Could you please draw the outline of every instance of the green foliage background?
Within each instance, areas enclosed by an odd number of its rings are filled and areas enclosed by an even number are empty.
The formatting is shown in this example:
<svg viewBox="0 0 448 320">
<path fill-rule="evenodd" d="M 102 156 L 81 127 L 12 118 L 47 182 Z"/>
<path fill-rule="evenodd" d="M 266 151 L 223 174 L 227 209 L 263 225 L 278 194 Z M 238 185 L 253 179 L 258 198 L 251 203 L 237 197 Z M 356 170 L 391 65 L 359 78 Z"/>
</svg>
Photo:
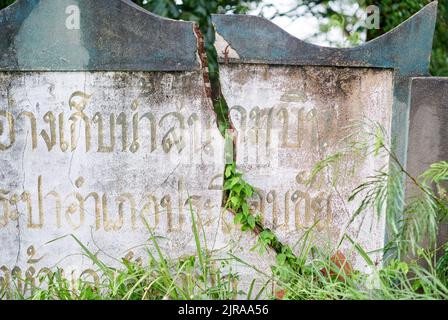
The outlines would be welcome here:
<svg viewBox="0 0 448 320">
<path fill-rule="evenodd" d="M 13 3 L 16 0 L 0 0 L 0 9 L 1 9 Z"/>
</svg>

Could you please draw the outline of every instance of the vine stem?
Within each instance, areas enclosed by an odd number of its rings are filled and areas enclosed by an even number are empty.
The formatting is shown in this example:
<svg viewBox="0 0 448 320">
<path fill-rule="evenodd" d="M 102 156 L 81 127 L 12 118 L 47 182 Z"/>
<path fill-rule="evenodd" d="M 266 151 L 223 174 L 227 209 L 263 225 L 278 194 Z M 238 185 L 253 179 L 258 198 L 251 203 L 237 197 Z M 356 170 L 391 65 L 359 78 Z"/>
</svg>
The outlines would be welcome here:
<svg viewBox="0 0 448 320">
<path fill-rule="evenodd" d="M 273 232 L 269 229 L 264 227 L 261 223 L 257 222 L 255 228 L 250 230 L 252 230 L 258 237 L 262 231 L 267 231 L 271 232 L 274 236 L 274 239 L 267 245 L 278 254 L 282 253 L 282 248 L 286 247 L 285 246 L 282 242 L 278 240 L 278 239 Z M 235 217 L 237 213 L 231 209 L 229 208 L 225 208 L 230 212 L 231 212 Z"/>
</svg>

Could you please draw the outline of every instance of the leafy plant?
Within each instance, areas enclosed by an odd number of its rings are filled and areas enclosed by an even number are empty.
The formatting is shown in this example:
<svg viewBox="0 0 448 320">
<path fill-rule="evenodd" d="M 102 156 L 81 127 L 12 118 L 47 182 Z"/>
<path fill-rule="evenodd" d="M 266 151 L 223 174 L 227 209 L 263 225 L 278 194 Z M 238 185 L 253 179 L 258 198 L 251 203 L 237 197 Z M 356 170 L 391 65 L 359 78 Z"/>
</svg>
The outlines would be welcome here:
<svg viewBox="0 0 448 320">
<path fill-rule="evenodd" d="M 226 165 L 225 171 L 225 177 L 224 190 L 229 192 L 227 200 L 226 208 L 231 210 L 235 213 L 234 222 L 242 225 L 242 231 L 251 230 L 255 230 L 256 224 L 260 222 L 260 217 L 252 215 L 249 211 L 249 206 L 247 200 L 249 198 L 253 195 L 253 189 L 247 182 L 243 180 L 241 173 L 236 172 L 236 167 L 235 163 Z"/>
<path fill-rule="evenodd" d="M 158 242 L 158 238 L 147 224 L 149 237 L 146 247 L 147 256 L 145 260 L 126 257 L 121 260 L 121 265 L 117 267 L 108 266 L 73 235 L 69 235 L 82 249 L 82 255 L 88 258 L 96 268 L 95 271 L 102 277 L 93 282 L 82 276 L 75 280 L 69 280 L 61 269 L 47 273 L 35 281 L 29 279 L 15 278 L 8 283 L 3 283 L 0 287 L 0 299 L 76 300 L 117 299 L 129 300 L 164 299 L 186 300 L 195 299 L 231 299 L 243 293 L 237 286 L 238 275 L 233 270 L 232 259 L 219 256 L 214 256 L 204 247 L 199 227 L 193 218 L 192 232 L 194 236 L 196 245 L 196 254 L 173 259 L 169 259 L 164 253 Z M 192 217 L 196 214 L 190 206 Z M 30 290 L 23 290 L 24 286 L 28 286 Z M 261 296 L 261 291 L 256 294 Z"/>
</svg>

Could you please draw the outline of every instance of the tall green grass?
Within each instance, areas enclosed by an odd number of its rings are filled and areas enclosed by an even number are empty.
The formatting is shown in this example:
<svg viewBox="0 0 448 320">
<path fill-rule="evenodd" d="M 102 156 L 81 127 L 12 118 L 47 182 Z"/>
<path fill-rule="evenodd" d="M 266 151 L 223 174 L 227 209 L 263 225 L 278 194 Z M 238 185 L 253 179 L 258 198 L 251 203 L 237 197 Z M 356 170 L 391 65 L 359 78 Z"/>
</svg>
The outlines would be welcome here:
<svg viewBox="0 0 448 320">
<path fill-rule="evenodd" d="M 171 260 L 159 244 L 153 230 L 147 225 L 149 239 L 146 248 L 146 256 L 144 260 L 123 259 L 118 267 L 109 266 L 101 260 L 73 235 L 69 235 L 81 248 L 84 256 L 88 258 L 101 276 L 95 280 L 88 274 L 74 280 L 65 276 L 61 270 L 50 270 L 32 281 L 26 278 L 0 278 L 0 299 L 56 300 L 70 300 L 121 299 L 125 300 L 168 299 L 184 300 L 197 299 L 325 299 L 448 299 L 448 245 L 437 243 L 436 238 L 439 223 L 447 218 L 447 194 L 444 184 L 448 177 L 448 162 L 442 162 L 431 165 L 419 178 L 411 176 L 399 162 L 386 138 L 385 132 L 380 126 L 368 124 L 369 131 L 364 125 L 360 134 L 347 137 L 347 141 L 356 136 L 347 149 L 330 156 L 318 163 L 308 178 L 309 182 L 324 169 L 341 174 L 340 165 L 348 157 L 373 155 L 391 158 L 390 166 L 378 171 L 376 175 L 369 177 L 356 188 L 348 201 L 357 200 L 360 204 L 353 214 L 353 219 L 371 209 L 379 216 L 385 213 L 389 231 L 389 243 L 384 247 L 385 253 L 392 252 L 384 264 L 376 265 L 360 245 L 346 234 L 341 241 L 348 241 L 355 253 L 364 260 L 369 269 L 364 272 L 353 270 L 348 260 L 334 257 L 340 247 L 325 250 L 315 245 L 312 235 L 316 223 L 306 231 L 293 248 L 286 246 L 277 241 L 267 249 L 276 251 L 276 260 L 269 271 L 261 271 L 249 261 L 245 261 L 236 253 L 218 254 L 208 248 L 205 233 L 197 222 L 197 216 L 190 204 L 190 210 L 195 247 L 195 254 Z M 241 278 L 236 269 L 237 265 L 252 269 L 253 279 L 245 286 L 241 286 Z M 244 228 L 249 232 L 256 230 L 260 238 L 273 235 L 254 218 L 255 228 Z M 416 190 L 411 197 L 405 198 L 403 188 L 404 177 Z M 251 189 L 236 172 L 232 175 L 233 166 L 228 169 L 229 176 L 236 177 L 243 188 Z M 245 197 L 239 196 L 237 200 L 245 219 L 250 222 L 248 214 L 244 209 Z M 359 137 L 370 138 L 370 143 L 360 141 Z M 332 182 L 338 184 L 336 175 Z M 262 246 L 268 242 L 260 241 Z M 244 219 L 235 219 L 240 222 Z"/>
<path fill-rule="evenodd" d="M 78 239 L 73 235 L 69 235 L 81 248 L 83 256 L 87 257 L 95 267 L 95 271 L 102 276 L 94 281 L 88 279 L 90 275 L 73 280 L 63 274 L 63 270 L 57 269 L 46 273 L 33 281 L 26 278 L 15 277 L 6 282 L 4 278 L 0 283 L 0 299 L 55 300 L 86 300 L 109 299 L 132 300 L 161 300 L 222 299 L 227 300 L 239 297 L 251 298 L 260 297 L 265 288 L 256 292 L 254 280 L 246 291 L 239 290 L 238 285 L 239 276 L 233 271 L 236 260 L 229 256 L 218 255 L 204 246 L 206 242 L 204 232 L 199 227 L 191 204 L 190 209 L 192 221 L 192 230 L 196 247 L 195 254 L 170 260 L 159 244 L 157 237 L 146 222 L 149 238 L 146 248 L 146 260 L 135 260 L 123 258 L 119 267 L 112 267 L 103 262 Z"/>
<path fill-rule="evenodd" d="M 277 299 L 280 292 L 283 299 L 303 300 L 352 299 L 392 299 L 448 299 L 448 289 L 446 281 L 446 261 L 444 267 L 441 259 L 435 266 L 433 254 L 430 250 L 419 249 L 418 257 L 427 261 L 425 268 L 415 260 L 407 262 L 393 260 L 383 267 L 375 266 L 364 250 L 346 235 L 346 240 L 353 244 L 353 248 L 371 266 L 369 274 L 356 271 L 345 272 L 344 265 L 351 262 L 336 263 L 331 259 L 333 251 L 324 252 L 313 244 L 311 234 L 314 228 L 309 228 L 299 243 L 296 255 L 301 263 L 300 272 L 292 268 L 282 259 L 278 259 L 272 267 L 272 272 L 266 273 L 235 255 L 230 253 L 225 257 L 215 257 L 198 242 L 196 254 L 173 260 L 169 260 L 160 247 L 156 236 L 149 230 L 151 244 L 148 245 L 146 261 L 139 261 L 123 259 L 121 266 L 117 268 L 109 267 L 101 261 L 75 237 L 71 236 L 81 247 L 84 255 L 90 259 L 102 276 L 96 281 L 84 277 L 74 280 L 64 277 L 59 269 L 43 276 L 33 283 L 26 279 L 12 279 L 9 288 L 2 288 L 0 295 L 2 299 L 53 300 L 95 300 L 99 299 L 140 300 L 162 300 L 173 299 L 177 300 L 206 299 Z M 232 268 L 236 263 L 252 268 L 254 278 L 248 287 L 238 286 L 239 276 Z M 196 237 L 200 238 L 200 231 L 194 227 Z M 21 286 L 16 285 L 20 280 Z M 439 273 L 444 270 L 444 275 Z"/>
</svg>

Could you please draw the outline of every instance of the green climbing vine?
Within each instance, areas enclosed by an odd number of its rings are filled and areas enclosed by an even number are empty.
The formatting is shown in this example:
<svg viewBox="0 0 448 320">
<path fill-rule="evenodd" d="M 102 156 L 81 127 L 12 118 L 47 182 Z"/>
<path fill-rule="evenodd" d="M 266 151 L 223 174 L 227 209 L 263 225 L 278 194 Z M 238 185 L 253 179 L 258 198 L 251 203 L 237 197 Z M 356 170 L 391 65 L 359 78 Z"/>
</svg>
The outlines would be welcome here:
<svg viewBox="0 0 448 320">
<path fill-rule="evenodd" d="M 260 223 L 260 215 L 255 216 L 249 212 L 249 206 L 247 200 L 249 198 L 253 195 L 253 187 L 243 180 L 242 173 L 237 173 L 235 162 L 226 166 L 225 175 L 226 180 L 223 189 L 229 192 L 226 208 L 231 209 L 235 212 L 234 222 L 242 225 L 242 229 L 243 231 L 255 229 L 257 223 Z"/>
<path fill-rule="evenodd" d="M 274 268 L 273 272 L 285 269 L 289 269 L 289 271 L 300 272 L 305 261 L 295 255 L 290 247 L 282 243 L 269 228 L 264 227 L 260 214 L 250 212 L 248 200 L 254 193 L 254 188 L 247 182 L 243 178 L 243 174 L 237 171 L 235 162 L 226 165 L 224 177 L 225 177 L 224 190 L 226 193 L 226 201 L 225 208 L 234 214 L 234 224 L 241 226 L 241 231 L 251 231 L 258 235 L 258 239 L 257 243 L 262 252 L 268 247 L 272 248 L 277 253 L 276 260 L 278 265 Z"/>
</svg>

